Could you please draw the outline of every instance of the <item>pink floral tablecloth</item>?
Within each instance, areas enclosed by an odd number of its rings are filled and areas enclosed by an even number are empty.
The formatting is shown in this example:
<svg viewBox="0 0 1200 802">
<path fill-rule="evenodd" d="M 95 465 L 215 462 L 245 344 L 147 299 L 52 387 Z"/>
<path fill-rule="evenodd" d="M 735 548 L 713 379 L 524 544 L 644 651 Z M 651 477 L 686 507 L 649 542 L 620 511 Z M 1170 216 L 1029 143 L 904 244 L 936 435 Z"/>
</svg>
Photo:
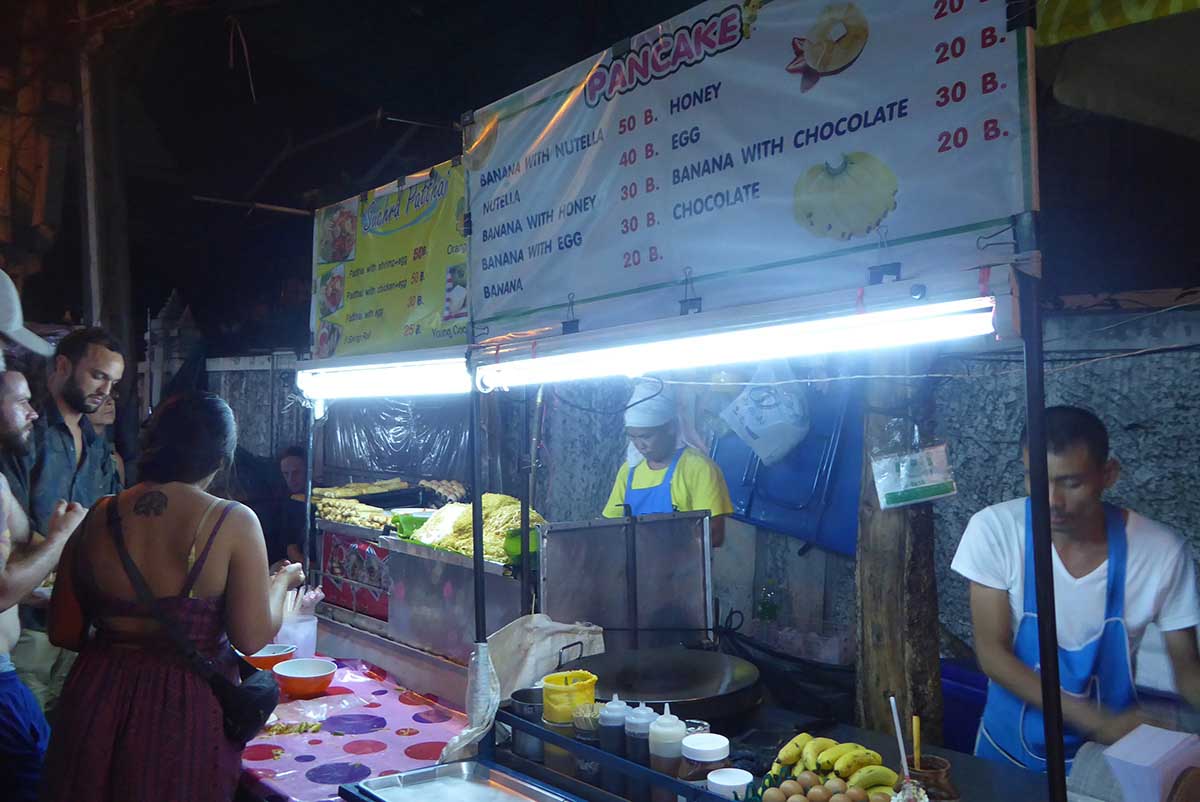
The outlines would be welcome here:
<svg viewBox="0 0 1200 802">
<path fill-rule="evenodd" d="M 438 703 L 436 698 L 421 695 L 399 685 L 381 668 L 356 660 L 337 660 L 338 669 L 327 693 L 317 700 L 282 705 L 276 710 L 282 721 L 295 721 L 297 709 L 321 721 L 321 732 L 289 735 L 262 735 L 250 742 L 243 753 L 243 789 L 266 802 L 335 802 L 339 785 L 436 764 L 445 744 L 466 727 L 466 716 Z"/>
</svg>

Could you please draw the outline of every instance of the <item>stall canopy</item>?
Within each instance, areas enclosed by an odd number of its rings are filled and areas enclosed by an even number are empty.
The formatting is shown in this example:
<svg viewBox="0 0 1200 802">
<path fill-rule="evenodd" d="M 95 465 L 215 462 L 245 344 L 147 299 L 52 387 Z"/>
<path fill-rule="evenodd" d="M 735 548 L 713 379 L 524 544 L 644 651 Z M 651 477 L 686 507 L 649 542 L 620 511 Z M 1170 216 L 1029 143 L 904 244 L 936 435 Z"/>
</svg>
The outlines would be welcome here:
<svg viewBox="0 0 1200 802">
<path fill-rule="evenodd" d="M 1196 66 L 1195 44 L 1200 34 L 1200 0 L 1175 0 L 1171 2 L 1132 2 L 1075 0 L 1051 4 L 1041 15 L 1038 43 L 1046 46 L 1039 53 L 1039 80 L 1052 86 L 1055 99 L 1068 106 L 1145 125 L 1200 141 L 1200 71 Z"/>
<path fill-rule="evenodd" d="M 1039 46 L 1050 46 L 1139 23 L 1149 22 L 1186 12 L 1200 9 L 1200 0 L 1044 0 L 1038 4 L 1038 23 L 1037 42 Z"/>
</svg>

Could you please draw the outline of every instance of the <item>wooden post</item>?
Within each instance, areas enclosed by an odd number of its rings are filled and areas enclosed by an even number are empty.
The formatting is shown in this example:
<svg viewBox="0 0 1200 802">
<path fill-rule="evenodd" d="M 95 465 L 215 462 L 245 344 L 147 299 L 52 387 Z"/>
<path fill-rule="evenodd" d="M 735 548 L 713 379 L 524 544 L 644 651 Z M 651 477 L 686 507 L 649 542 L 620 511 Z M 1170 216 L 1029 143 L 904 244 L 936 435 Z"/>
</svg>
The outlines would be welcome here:
<svg viewBox="0 0 1200 802">
<path fill-rule="evenodd" d="M 936 743 L 941 741 L 943 711 L 939 656 L 939 627 L 932 512 L 928 503 L 894 510 L 880 510 L 870 463 L 872 447 L 884 441 L 884 431 L 890 417 L 910 418 L 914 415 L 911 384 L 898 379 L 867 379 L 863 476 L 860 502 L 856 576 L 858 605 L 857 711 L 860 725 L 871 730 L 892 733 L 892 717 L 886 693 L 895 694 L 905 731 L 912 714 L 921 715 L 923 738 Z M 906 353 L 884 354 L 870 361 L 869 374 L 910 375 L 911 358 Z"/>
</svg>

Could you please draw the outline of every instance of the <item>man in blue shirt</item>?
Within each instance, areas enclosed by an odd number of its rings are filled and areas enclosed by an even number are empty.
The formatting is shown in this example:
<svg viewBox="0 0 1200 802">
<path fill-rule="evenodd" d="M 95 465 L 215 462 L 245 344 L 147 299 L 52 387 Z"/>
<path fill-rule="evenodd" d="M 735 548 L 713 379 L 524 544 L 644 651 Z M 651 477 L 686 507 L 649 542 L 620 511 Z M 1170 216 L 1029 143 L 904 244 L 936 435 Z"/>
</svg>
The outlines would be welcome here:
<svg viewBox="0 0 1200 802">
<path fill-rule="evenodd" d="M 105 402 L 124 373 L 124 358 L 117 340 L 102 328 L 87 328 L 74 331 L 58 343 L 47 380 L 49 398 L 32 430 L 29 454 L 6 453 L 0 457 L 0 468 L 9 482 L 13 496 L 27 513 L 34 532 L 45 533 L 58 503 L 63 500 L 89 508 L 100 498 L 120 491 L 120 481 L 105 441 L 97 434 L 86 417 Z M 20 676 L 52 719 L 53 709 L 75 655 L 50 644 L 45 632 L 44 610 L 23 608 L 22 634 L 11 656 Z"/>
</svg>

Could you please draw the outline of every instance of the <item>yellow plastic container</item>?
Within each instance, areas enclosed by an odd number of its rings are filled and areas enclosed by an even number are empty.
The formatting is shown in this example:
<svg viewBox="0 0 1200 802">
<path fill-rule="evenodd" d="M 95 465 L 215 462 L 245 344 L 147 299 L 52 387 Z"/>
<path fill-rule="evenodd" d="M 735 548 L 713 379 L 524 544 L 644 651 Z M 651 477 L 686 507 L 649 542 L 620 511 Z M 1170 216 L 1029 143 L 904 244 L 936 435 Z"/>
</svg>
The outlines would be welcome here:
<svg viewBox="0 0 1200 802">
<path fill-rule="evenodd" d="M 588 671 L 576 670 L 549 674 L 543 680 L 543 716 L 546 722 L 554 724 L 573 725 L 573 713 L 578 706 L 595 702 L 595 687 L 598 680 L 597 676 Z"/>
</svg>

